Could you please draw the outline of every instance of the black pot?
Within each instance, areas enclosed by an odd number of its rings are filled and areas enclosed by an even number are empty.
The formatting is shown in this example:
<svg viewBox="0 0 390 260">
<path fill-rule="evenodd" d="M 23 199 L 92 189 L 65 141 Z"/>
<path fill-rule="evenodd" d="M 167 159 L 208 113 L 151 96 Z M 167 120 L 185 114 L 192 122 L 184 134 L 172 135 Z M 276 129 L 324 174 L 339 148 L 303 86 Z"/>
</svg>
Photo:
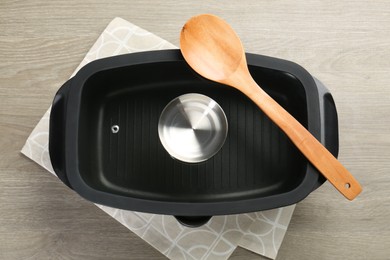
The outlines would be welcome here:
<svg viewBox="0 0 390 260">
<path fill-rule="evenodd" d="M 122 209 L 160 214 L 176 215 L 182 223 L 194 226 L 207 222 L 207 216 L 243 213 L 270 209 L 297 203 L 326 181 L 301 154 L 290 141 L 246 96 L 234 89 L 202 78 L 191 70 L 178 50 L 164 50 L 123 55 L 97 60 L 86 65 L 72 78 L 62 86 L 54 98 L 50 119 L 49 150 L 53 168 L 60 179 L 79 194 L 92 202 Z M 338 125 L 336 108 L 331 95 L 322 84 L 297 64 L 288 61 L 247 53 L 247 59 L 252 76 L 262 88 L 299 121 L 336 156 L 338 152 Z M 195 93 L 205 94 L 215 100 L 224 110 L 229 123 L 228 136 L 221 150 L 211 158 L 202 163 L 190 164 L 173 159 L 164 149 L 159 139 L 157 130 L 159 117 L 166 104 L 176 97 L 186 93 Z M 113 131 L 115 125 L 120 127 Z"/>
</svg>

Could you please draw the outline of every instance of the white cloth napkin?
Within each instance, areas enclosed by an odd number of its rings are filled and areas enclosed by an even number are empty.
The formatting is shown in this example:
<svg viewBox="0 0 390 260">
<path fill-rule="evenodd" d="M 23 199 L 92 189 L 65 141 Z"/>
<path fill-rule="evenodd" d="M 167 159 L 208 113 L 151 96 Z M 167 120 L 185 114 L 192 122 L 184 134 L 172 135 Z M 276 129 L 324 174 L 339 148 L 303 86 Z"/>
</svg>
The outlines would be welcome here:
<svg viewBox="0 0 390 260">
<path fill-rule="evenodd" d="M 240 246 L 270 258 L 275 258 L 282 242 L 291 218 L 295 205 L 283 208 L 254 213 L 214 217 L 204 226 L 197 228 L 188 228 L 181 225 L 171 216 L 142 213 L 122 210 L 100 205 L 96 205 L 101 209 L 114 218 L 170 259 L 228 259 L 236 247 Z M 122 54 L 149 50 L 168 49 L 176 48 L 174 45 L 143 29 L 120 18 L 115 18 L 103 32 L 87 54 L 72 76 L 84 65 L 96 59 Z M 50 107 L 29 137 L 22 149 L 22 153 L 45 168 L 45 169 L 54 174 L 50 161 L 48 150 L 48 136 Z"/>
</svg>

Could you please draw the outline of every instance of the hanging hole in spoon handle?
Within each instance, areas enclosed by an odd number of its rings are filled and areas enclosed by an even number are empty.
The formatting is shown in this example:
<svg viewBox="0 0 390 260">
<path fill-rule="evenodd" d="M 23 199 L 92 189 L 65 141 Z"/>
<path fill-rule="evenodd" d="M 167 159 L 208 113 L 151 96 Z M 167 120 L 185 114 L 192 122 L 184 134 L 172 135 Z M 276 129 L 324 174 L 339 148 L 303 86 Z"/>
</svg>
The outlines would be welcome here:
<svg viewBox="0 0 390 260">
<path fill-rule="evenodd" d="M 242 92 L 256 104 L 290 139 L 302 153 L 327 179 L 337 190 L 350 200 L 354 199 L 362 190 L 361 186 L 348 170 L 305 128 L 301 124 L 266 93 L 257 84 L 250 75 L 246 61 L 245 52 L 240 39 L 231 27 L 225 21 L 218 17 L 213 15 L 206 14 L 193 17 L 183 26 L 180 37 L 180 48 L 183 55 L 188 64 L 198 73 L 204 77 L 209 79 L 235 88 Z M 348 189 L 344 184 L 349 183 Z"/>
</svg>

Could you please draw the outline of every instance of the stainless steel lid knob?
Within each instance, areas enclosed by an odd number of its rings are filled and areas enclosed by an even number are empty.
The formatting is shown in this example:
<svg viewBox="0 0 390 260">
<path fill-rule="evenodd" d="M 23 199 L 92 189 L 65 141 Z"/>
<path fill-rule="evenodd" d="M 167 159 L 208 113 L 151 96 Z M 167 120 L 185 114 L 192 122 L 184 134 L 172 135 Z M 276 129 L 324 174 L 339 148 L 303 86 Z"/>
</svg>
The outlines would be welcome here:
<svg viewBox="0 0 390 260">
<path fill-rule="evenodd" d="M 227 136 L 228 128 L 228 124 L 226 116 L 221 107 L 212 99 L 204 95 L 195 93 L 191 93 L 180 96 L 174 99 L 165 107 L 160 116 L 158 127 L 159 138 L 166 151 L 173 157 L 179 160 L 190 163 L 195 163 L 204 161 L 210 158 L 220 150 L 224 143 Z"/>
</svg>

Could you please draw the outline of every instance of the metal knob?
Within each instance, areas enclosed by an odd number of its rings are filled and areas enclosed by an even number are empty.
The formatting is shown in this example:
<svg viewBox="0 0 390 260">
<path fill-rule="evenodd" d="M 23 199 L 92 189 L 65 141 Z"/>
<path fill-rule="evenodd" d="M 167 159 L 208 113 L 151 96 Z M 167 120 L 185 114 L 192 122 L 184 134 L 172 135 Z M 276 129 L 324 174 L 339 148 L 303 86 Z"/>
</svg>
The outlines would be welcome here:
<svg viewBox="0 0 390 260">
<path fill-rule="evenodd" d="M 220 150 L 224 143 L 227 136 L 228 128 L 228 124 L 226 116 L 221 107 L 212 99 L 204 95 L 195 93 L 191 93 L 180 96 L 174 99 L 165 107 L 160 116 L 158 127 L 159 138 L 166 151 L 173 157 L 179 160 L 190 163 L 195 163 L 204 161 L 210 158 Z"/>
</svg>

